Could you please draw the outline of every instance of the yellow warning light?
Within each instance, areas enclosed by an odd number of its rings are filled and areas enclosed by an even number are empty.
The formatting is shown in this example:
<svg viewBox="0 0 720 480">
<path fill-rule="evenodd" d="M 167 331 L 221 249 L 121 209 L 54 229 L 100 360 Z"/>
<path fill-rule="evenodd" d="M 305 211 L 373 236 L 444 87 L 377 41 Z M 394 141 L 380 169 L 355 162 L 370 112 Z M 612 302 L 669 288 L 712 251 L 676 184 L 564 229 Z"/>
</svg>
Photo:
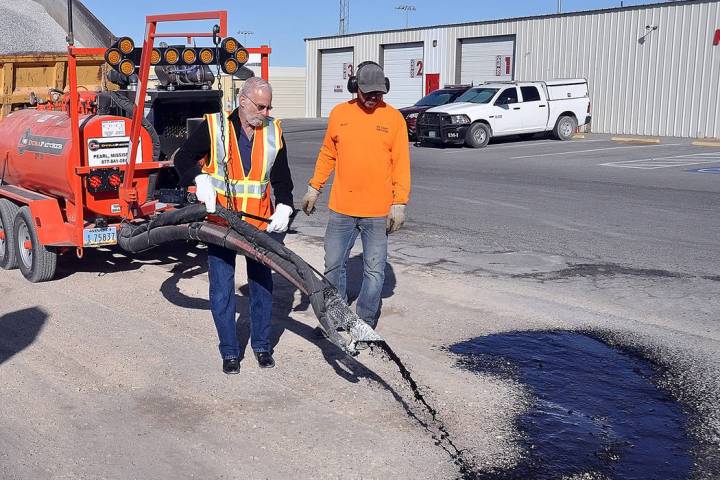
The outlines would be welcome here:
<svg viewBox="0 0 720 480">
<path fill-rule="evenodd" d="M 228 59 L 224 62 L 223 67 L 223 69 L 226 73 L 231 74 L 235 73 L 239 68 L 239 65 L 237 61 L 233 59 Z"/>
<path fill-rule="evenodd" d="M 233 54 L 239 47 L 239 42 L 235 39 L 231 37 L 228 37 L 223 40 L 221 44 L 221 48 L 223 49 L 228 53 Z"/>
<path fill-rule="evenodd" d="M 106 52 L 106 60 L 110 65 L 115 66 L 119 64 L 122 58 L 121 52 L 117 49 L 114 48 L 110 49 Z"/>
<path fill-rule="evenodd" d="M 132 75 L 135 71 L 135 65 L 131 60 L 127 59 L 125 59 L 120 63 L 119 68 L 118 68 L 121 73 L 127 76 Z"/>
<path fill-rule="evenodd" d="M 153 66 L 157 64 L 161 61 L 162 57 L 161 53 L 158 49 L 154 48 L 153 48 L 151 52 L 150 62 Z"/>
<path fill-rule="evenodd" d="M 214 58 L 214 55 L 211 49 L 207 48 L 205 48 L 200 51 L 200 61 L 204 64 L 208 64 L 212 62 Z"/>
<path fill-rule="evenodd" d="M 238 50 L 237 50 L 234 55 L 236 60 L 241 64 L 245 64 L 248 61 L 249 57 L 248 51 L 242 48 Z"/>
<path fill-rule="evenodd" d="M 129 54 L 133 51 L 135 46 L 133 40 L 129 37 L 122 37 L 117 44 L 120 51 L 125 55 Z"/>
<path fill-rule="evenodd" d="M 173 48 L 170 48 L 165 51 L 165 61 L 169 64 L 173 65 L 177 63 L 178 63 L 179 59 L 180 59 L 180 55 L 177 49 Z"/>
<path fill-rule="evenodd" d="M 196 61 L 197 57 L 195 50 L 190 48 L 186 48 L 182 53 L 183 62 L 187 64 L 192 64 Z"/>
</svg>

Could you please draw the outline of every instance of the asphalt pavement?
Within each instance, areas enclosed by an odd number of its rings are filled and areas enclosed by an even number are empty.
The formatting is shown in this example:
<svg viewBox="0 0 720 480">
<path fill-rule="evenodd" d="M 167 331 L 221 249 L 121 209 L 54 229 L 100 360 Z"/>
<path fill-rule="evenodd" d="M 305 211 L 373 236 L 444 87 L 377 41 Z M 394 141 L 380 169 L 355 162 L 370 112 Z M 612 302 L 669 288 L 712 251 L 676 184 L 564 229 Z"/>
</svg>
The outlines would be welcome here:
<svg viewBox="0 0 720 480">
<path fill-rule="evenodd" d="M 482 149 L 411 147 L 413 186 L 407 226 L 391 238 L 379 331 L 409 368 L 456 443 L 482 472 L 510 471 L 524 454 L 516 420 L 532 406 L 532 391 L 514 379 L 466 371 L 447 347 L 457 342 L 499 333 L 560 330 L 585 332 L 624 351 L 651 361 L 658 368 L 654 383 L 668 390 L 690 415 L 688 430 L 694 441 L 694 479 L 720 479 L 720 271 L 717 209 L 720 186 L 720 148 L 694 147 L 686 139 L 662 139 L 660 144 L 618 143 L 605 136 L 591 135 L 565 143 L 547 139 L 497 141 Z M 316 320 L 305 296 L 277 277 L 273 315 L 276 369 L 260 370 L 248 349 L 239 375 L 222 375 L 207 295 L 206 250 L 201 246 L 178 244 L 155 249 L 131 258 L 114 249 L 88 250 L 83 259 L 61 256 L 57 280 L 31 285 L 16 271 L 0 272 L 0 419 L 0 479 L 254 478 L 457 478 L 459 469 L 435 442 L 431 425 L 393 365 L 369 350 L 349 359 L 315 332 Z M 298 207 L 324 134 L 322 120 L 286 121 L 285 133 Z M 313 265 L 322 268 L 322 240 L 327 214 L 325 191 L 313 217 L 298 213 L 285 242 Z M 243 268 L 237 268 L 239 335 L 247 345 L 247 283 Z M 361 263 L 357 247 L 350 261 L 350 297 L 359 291 Z M 588 469 L 567 480 L 608 478 Z"/>
</svg>

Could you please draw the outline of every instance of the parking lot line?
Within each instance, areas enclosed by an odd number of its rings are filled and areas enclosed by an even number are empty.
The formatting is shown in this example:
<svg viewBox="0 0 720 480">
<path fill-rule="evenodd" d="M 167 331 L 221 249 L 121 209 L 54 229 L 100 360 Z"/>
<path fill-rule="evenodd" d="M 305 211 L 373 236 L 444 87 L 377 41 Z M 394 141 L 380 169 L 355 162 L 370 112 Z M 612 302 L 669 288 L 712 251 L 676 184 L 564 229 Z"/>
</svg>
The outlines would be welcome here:
<svg viewBox="0 0 720 480">
<path fill-rule="evenodd" d="M 520 159 L 541 157 L 565 155 L 584 153 L 622 149 L 635 149 L 652 148 L 673 146 L 684 145 L 679 143 L 674 144 L 646 145 L 634 145 L 611 147 L 596 149 L 580 150 L 561 152 L 542 154 L 530 155 L 511 157 L 511 159 Z"/>
<path fill-rule="evenodd" d="M 614 162 L 610 162 L 599 164 L 599 166 L 606 166 L 623 168 L 646 169 L 656 169 L 663 168 L 684 167 L 699 164 L 720 163 L 720 152 L 713 152 L 707 153 L 706 152 L 694 154 L 686 154 L 662 157 L 620 161 Z"/>
</svg>

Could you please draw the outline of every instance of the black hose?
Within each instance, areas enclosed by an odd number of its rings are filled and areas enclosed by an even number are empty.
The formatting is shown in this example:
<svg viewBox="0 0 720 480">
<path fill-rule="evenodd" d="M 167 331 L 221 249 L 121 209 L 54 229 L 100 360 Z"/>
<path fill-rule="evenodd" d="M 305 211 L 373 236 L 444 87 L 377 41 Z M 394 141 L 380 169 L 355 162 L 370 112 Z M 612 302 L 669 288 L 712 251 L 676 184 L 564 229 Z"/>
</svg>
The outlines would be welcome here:
<svg viewBox="0 0 720 480">
<path fill-rule="evenodd" d="M 153 161 L 158 161 L 161 153 L 161 144 L 159 136 L 153 125 L 143 116 L 141 118 L 141 124 L 148 132 L 152 140 L 153 154 Z M 125 112 L 128 117 L 132 118 L 134 114 L 135 105 L 128 99 L 124 96 L 112 90 L 110 94 L 112 101 Z"/>
</svg>

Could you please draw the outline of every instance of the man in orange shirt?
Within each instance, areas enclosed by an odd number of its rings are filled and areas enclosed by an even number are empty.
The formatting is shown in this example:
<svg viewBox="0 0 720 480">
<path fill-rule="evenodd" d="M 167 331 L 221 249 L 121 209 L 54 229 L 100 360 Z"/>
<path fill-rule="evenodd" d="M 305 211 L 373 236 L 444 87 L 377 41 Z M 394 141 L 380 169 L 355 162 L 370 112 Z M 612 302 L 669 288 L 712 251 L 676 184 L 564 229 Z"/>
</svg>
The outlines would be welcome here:
<svg viewBox="0 0 720 480">
<path fill-rule="evenodd" d="M 316 202 L 331 173 L 335 172 L 329 200 L 330 215 L 325 237 L 325 274 L 346 299 L 346 268 L 349 254 L 359 234 L 363 248 L 363 280 L 356 308 L 357 315 L 374 328 L 377 324 L 387 256 L 387 235 L 396 231 L 403 225 L 410 191 L 410 167 L 409 148 L 406 124 L 400 112 L 383 102 L 383 95 L 388 92 L 389 82 L 380 66 L 373 62 L 362 62 L 357 69 L 357 74 L 348 80 L 348 91 L 357 94 L 357 98 L 337 106 L 331 111 L 326 134 L 317 159 L 314 173 L 303 201 L 303 211 L 309 215 L 314 211 Z"/>
</svg>

